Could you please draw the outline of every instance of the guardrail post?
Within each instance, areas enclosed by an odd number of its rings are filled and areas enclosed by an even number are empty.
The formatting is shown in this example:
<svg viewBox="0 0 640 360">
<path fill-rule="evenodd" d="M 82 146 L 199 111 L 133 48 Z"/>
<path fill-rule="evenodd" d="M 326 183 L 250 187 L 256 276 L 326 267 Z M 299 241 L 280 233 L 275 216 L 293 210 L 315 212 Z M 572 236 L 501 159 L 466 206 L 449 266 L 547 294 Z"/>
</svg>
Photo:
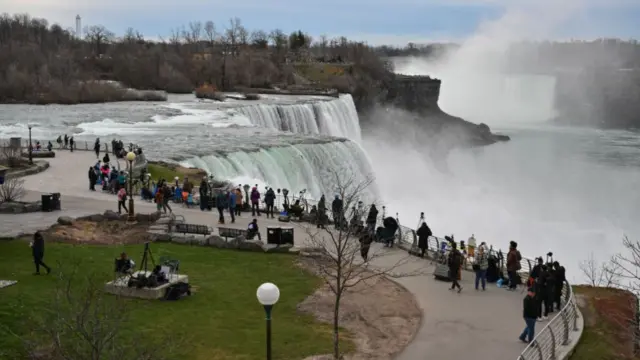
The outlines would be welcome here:
<svg viewBox="0 0 640 360">
<path fill-rule="evenodd" d="M 567 312 L 563 310 L 561 313 L 563 325 L 563 340 L 562 345 L 568 345 L 569 341 L 569 328 L 568 317 Z"/>
<path fill-rule="evenodd" d="M 578 331 L 579 329 L 577 323 L 579 311 L 578 313 L 578 307 L 576 303 L 574 302 L 572 305 L 574 309 L 574 314 L 575 314 L 573 318 L 573 329 L 574 331 Z"/>
<path fill-rule="evenodd" d="M 555 360 L 556 358 L 556 340 L 555 335 L 551 326 L 548 327 L 548 328 L 551 338 L 551 353 L 550 360 Z"/>
<path fill-rule="evenodd" d="M 537 350 L 539 356 L 539 360 L 545 360 L 544 358 L 540 344 L 534 338 L 533 342 L 534 346 Z"/>
</svg>

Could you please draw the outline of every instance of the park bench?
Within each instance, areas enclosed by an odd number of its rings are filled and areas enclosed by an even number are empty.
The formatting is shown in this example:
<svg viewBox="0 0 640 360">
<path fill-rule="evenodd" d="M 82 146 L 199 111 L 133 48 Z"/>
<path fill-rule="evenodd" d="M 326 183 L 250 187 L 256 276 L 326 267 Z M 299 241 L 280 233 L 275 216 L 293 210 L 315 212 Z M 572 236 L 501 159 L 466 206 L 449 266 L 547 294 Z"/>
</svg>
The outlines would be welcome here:
<svg viewBox="0 0 640 360">
<path fill-rule="evenodd" d="M 209 235 L 211 234 L 211 228 L 205 225 L 188 224 L 180 223 L 176 223 L 175 226 L 175 232 L 180 233 L 186 234 Z"/>
<path fill-rule="evenodd" d="M 242 229 L 232 228 L 218 227 L 219 234 L 220 236 L 225 238 L 226 241 L 230 237 L 235 238 L 240 236 L 244 236 L 246 238 L 247 234 L 247 230 Z"/>
</svg>

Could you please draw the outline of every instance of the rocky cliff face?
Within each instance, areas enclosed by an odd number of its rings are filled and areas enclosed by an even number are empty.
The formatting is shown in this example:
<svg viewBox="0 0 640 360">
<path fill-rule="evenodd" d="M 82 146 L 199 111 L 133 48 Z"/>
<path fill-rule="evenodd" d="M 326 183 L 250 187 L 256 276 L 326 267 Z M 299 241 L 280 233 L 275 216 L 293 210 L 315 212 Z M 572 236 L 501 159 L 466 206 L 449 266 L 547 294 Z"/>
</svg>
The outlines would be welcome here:
<svg viewBox="0 0 640 360">
<path fill-rule="evenodd" d="M 428 132 L 432 138 L 437 137 L 443 139 L 453 147 L 476 146 L 490 145 L 499 141 L 509 141 L 509 136 L 493 134 L 487 124 L 475 124 L 458 117 L 452 116 L 441 110 L 438 104 L 441 80 L 423 76 L 396 75 L 389 88 L 386 99 L 387 105 L 408 111 L 412 120 L 418 124 Z"/>
</svg>

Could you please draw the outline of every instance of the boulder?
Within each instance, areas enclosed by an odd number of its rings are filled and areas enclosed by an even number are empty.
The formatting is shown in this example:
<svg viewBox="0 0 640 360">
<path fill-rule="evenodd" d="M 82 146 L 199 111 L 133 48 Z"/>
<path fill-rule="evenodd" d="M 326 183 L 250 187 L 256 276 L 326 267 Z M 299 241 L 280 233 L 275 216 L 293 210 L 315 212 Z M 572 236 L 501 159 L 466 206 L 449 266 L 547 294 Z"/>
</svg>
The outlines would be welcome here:
<svg viewBox="0 0 640 360">
<path fill-rule="evenodd" d="M 121 216 L 117 213 L 111 210 L 106 210 L 103 215 L 106 220 L 109 221 L 120 220 L 120 218 Z"/>
<path fill-rule="evenodd" d="M 135 216 L 137 222 L 148 223 L 156 222 L 160 217 L 161 213 L 162 212 L 156 212 L 148 214 L 137 213 Z"/>
<path fill-rule="evenodd" d="M 151 241 L 153 242 L 157 241 L 158 242 L 171 242 L 172 240 L 172 236 L 163 231 L 159 231 L 151 230 L 146 233 L 149 235 Z"/>
<path fill-rule="evenodd" d="M 258 240 L 246 240 L 238 243 L 238 250 L 264 252 L 264 247 L 263 249 L 264 244 L 262 241 Z"/>
<path fill-rule="evenodd" d="M 42 205 L 41 201 L 35 201 L 37 202 L 33 202 L 25 204 L 25 212 L 29 212 L 29 213 L 33 212 L 37 212 L 41 211 L 42 207 Z"/>
<path fill-rule="evenodd" d="M 73 224 L 74 220 L 74 219 L 68 216 L 62 216 L 57 219 L 57 223 L 61 225 L 65 225 L 69 226 Z"/>
<path fill-rule="evenodd" d="M 268 252 L 269 253 L 289 253 L 293 245 L 289 244 L 282 244 L 284 245 L 276 246 L 272 246 L 266 245 L 263 247 L 264 251 Z"/>
<path fill-rule="evenodd" d="M 217 235 L 212 235 L 206 239 L 206 245 L 218 248 L 228 248 L 231 246 L 230 245 L 224 238 Z"/>
<path fill-rule="evenodd" d="M 33 151 L 32 154 L 32 158 L 54 158 L 56 154 L 55 153 L 54 151 Z M 30 157 L 28 152 L 23 152 L 21 156 L 26 158 Z"/>
</svg>

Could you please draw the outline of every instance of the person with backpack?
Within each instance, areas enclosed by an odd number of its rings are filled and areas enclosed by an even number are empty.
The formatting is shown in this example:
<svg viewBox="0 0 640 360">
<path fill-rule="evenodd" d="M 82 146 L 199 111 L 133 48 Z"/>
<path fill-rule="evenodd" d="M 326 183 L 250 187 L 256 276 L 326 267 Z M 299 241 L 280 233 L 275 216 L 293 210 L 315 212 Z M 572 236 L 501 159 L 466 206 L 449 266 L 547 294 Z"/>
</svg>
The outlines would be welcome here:
<svg viewBox="0 0 640 360">
<path fill-rule="evenodd" d="M 509 285 L 508 290 L 512 291 L 516 289 L 518 282 L 517 280 L 518 274 L 517 272 L 521 270 L 521 266 L 520 261 L 523 259 L 520 253 L 517 249 L 517 245 L 518 245 L 515 241 L 511 241 L 510 244 L 509 251 L 507 255 L 507 269 L 509 281 Z"/>
</svg>

